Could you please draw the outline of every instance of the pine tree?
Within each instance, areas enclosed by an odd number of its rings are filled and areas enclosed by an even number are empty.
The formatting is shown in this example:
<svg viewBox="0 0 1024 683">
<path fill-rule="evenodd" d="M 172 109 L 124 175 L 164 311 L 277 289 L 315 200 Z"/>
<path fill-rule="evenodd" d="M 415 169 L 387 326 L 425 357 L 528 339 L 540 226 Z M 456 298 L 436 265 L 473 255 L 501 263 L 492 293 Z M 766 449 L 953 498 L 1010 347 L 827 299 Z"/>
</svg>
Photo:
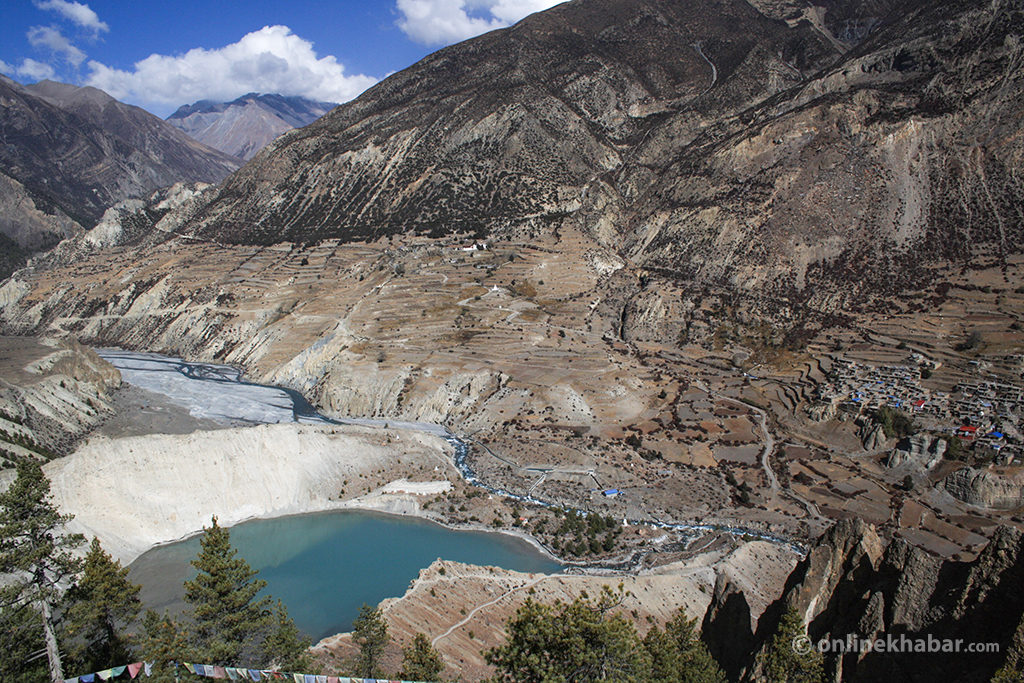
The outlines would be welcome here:
<svg viewBox="0 0 1024 683">
<path fill-rule="evenodd" d="M 260 647 L 261 652 L 267 667 L 286 671 L 299 672 L 307 671 L 311 665 L 308 649 L 311 645 L 310 639 L 301 633 L 289 616 L 286 607 L 278 600 L 272 618 L 272 622 L 270 630 Z"/>
<path fill-rule="evenodd" d="M 992 679 L 992 683 L 1024 683 L 1024 618 L 1022 618 L 1010 642 L 1004 663 L 995 673 Z"/>
<path fill-rule="evenodd" d="M 355 667 L 357 676 L 366 677 L 379 677 L 381 672 L 380 662 L 390 638 L 388 634 L 387 624 L 380 609 L 364 604 L 360 609 L 359 613 L 353 624 L 353 639 L 360 648 Z"/>
<path fill-rule="evenodd" d="M 187 632 L 173 619 L 165 613 L 162 617 L 153 610 L 148 610 L 143 619 L 143 633 L 140 644 L 140 658 L 153 664 L 153 677 L 146 680 L 150 683 L 168 683 L 175 681 L 174 668 L 171 663 L 194 660 Z"/>
<path fill-rule="evenodd" d="M 25 460 L 18 463 L 16 479 L 6 492 L 0 494 L 0 574 L 13 574 L 16 578 L 0 590 L 0 609 L 20 611 L 28 606 L 38 606 L 49 667 L 49 677 L 53 683 L 63 683 L 64 677 L 58 645 L 53 607 L 61 595 L 60 585 L 74 578 L 81 567 L 81 561 L 73 556 L 70 551 L 84 542 L 82 535 L 62 533 L 62 529 L 72 517 L 60 514 L 48 499 L 51 486 L 38 463 Z"/>
<path fill-rule="evenodd" d="M 666 633 L 673 641 L 680 654 L 678 680 L 685 683 L 726 683 L 726 676 L 699 637 L 695 619 L 688 619 L 683 611 L 679 610 L 676 615 L 666 626 Z"/>
<path fill-rule="evenodd" d="M 649 630 L 642 643 L 650 658 L 651 664 L 650 683 L 676 683 L 679 679 L 679 673 L 681 666 L 681 658 L 679 650 L 674 640 L 666 632 L 655 626 Z"/>
<path fill-rule="evenodd" d="M 413 642 L 409 647 L 403 649 L 403 661 L 399 677 L 405 680 L 418 681 L 438 681 L 444 668 L 444 664 L 442 658 L 423 633 L 416 633 Z"/>
<path fill-rule="evenodd" d="M 697 634 L 696 621 L 688 618 L 681 609 L 663 631 L 655 627 L 650 630 L 644 640 L 644 646 L 651 658 L 651 680 L 667 683 L 726 683 L 726 677 Z"/>
<path fill-rule="evenodd" d="M 257 599 L 257 595 L 266 585 L 265 581 L 255 578 L 257 574 L 231 545 L 228 530 L 218 525 L 215 516 L 209 528 L 204 527 L 199 555 L 190 563 L 199 571 L 194 580 L 185 582 L 185 601 L 191 608 L 194 625 L 192 644 L 198 655 L 208 663 L 225 666 L 233 666 L 241 662 L 243 654 L 251 653 L 253 645 L 263 633 L 269 622 L 269 598 Z"/>
<path fill-rule="evenodd" d="M 98 539 L 94 538 L 86 557 L 81 579 L 69 592 L 68 599 L 71 605 L 67 613 L 67 634 L 75 639 L 73 650 L 76 663 L 82 671 L 93 671 L 105 669 L 133 659 L 131 636 L 124 631 L 137 617 L 141 608 L 139 597 L 140 587 L 128 581 L 128 570 L 103 550 Z"/>
<path fill-rule="evenodd" d="M 818 683 L 824 679 L 822 656 L 805 640 L 806 634 L 802 618 L 794 607 L 790 607 L 784 613 L 774 636 L 763 658 L 763 668 L 769 683 Z"/>
</svg>

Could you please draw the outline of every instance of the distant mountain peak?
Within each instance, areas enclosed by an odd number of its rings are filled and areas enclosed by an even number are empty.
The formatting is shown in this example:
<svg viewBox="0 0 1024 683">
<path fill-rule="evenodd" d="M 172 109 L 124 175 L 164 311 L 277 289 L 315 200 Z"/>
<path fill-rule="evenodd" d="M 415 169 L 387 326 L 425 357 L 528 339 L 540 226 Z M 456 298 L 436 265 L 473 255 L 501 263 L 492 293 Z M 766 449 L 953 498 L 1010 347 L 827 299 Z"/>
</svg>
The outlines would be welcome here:
<svg viewBox="0 0 1024 683">
<path fill-rule="evenodd" d="M 182 130 L 196 140 L 232 155 L 247 159 L 253 156 L 269 142 L 286 131 L 308 125 L 335 107 L 335 103 L 319 102 L 303 97 L 251 92 L 228 102 L 205 100 L 182 106 L 167 118 L 168 123 Z"/>
</svg>

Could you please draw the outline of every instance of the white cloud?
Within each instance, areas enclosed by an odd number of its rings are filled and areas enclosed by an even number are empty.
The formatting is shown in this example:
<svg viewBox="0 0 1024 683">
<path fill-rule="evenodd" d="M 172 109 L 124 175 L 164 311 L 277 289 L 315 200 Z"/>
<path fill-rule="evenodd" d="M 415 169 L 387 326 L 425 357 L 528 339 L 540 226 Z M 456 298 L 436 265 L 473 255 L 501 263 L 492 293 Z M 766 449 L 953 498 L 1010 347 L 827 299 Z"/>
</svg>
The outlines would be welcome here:
<svg viewBox="0 0 1024 683">
<path fill-rule="evenodd" d="M 29 29 L 26 35 L 31 45 L 37 48 L 48 48 L 56 54 L 61 55 L 71 64 L 78 67 L 86 57 L 85 53 L 74 45 L 56 28 L 52 26 L 34 26 Z"/>
<path fill-rule="evenodd" d="M 55 70 L 51 65 L 28 58 L 21 61 L 23 62 L 14 70 L 18 76 L 35 81 L 54 78 L 55 74 Z"/>
<path fill-rule="evenodd" d="M 397 7 L 402 16 L 398 23 L 399 28 L 413 40 L 425 45 L 448 45 L 496 29 L 509 26 L 532 13 L 550 8 L 564 0 L 397 0 Z"/>
<path fill-rule="evenodd" d="M 34 4 L 38 9 L 54 11 L 81 27 L 97 33 L 109 31 L 109 26 L 100 20 L 97 14 L 86 4 L 64 0 L 37 0 Z"/>
<path fill-rule="evenodd" d="M 277 93 L 285 95 L 299 95 L 325 101 L 342 102 L 354 98 L 377 80 L 363 75 L 345 75 L 344 66 L 331 55 L 318 58 L 312 43 L 292 33 L 288 26 L 269 26 L 246 35 L 238 42 L 216 49 L 196 48 L 177 56 L 154 54 L 134 64 L 132 70 L 118 70 L 93 60 L 88 63 L 90 72 L 85 84 L 100 88 L 116 98 L 144 104 L 156 110 L 164 110 L 203 99 L 227 101 L 250 92 Z"/>
</svg>

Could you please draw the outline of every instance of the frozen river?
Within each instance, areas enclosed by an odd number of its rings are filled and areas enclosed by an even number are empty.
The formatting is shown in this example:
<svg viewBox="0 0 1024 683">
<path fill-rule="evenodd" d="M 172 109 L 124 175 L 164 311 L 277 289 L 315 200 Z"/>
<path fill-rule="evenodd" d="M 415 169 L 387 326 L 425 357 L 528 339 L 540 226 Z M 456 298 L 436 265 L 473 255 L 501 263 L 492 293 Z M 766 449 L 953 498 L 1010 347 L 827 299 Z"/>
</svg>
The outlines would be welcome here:
<svg viewBox="0 0 1024 683">
<path fill-rule="evenodd" d="M 412 429 L 449 437 L 448 431 L 442 426 L 430 423 L 363 418 L 332 419 L 321 415 L 297 392 L 283 388 L 252 383 L 243 379 L 241 371 L 226 365 L 192 362 L 156 353 L 126 351 L 108 348 L 96 350 L 100 356 L 119 370 L 124 381 L 136 387 L 161 395 L 173 403 L 188 410 L 193 417 L 230 425 L 248 424 L 307 423 L 352 424 Z"/>
</svg>

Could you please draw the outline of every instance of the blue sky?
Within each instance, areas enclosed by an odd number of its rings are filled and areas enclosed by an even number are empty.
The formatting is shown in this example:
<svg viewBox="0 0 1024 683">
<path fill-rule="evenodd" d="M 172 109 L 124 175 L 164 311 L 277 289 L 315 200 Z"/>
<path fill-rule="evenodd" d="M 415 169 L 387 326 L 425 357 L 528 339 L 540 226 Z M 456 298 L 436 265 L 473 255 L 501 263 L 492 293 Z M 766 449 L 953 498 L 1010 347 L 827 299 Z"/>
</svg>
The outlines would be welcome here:
<svg viewBox="0 0 1024 683">
<path fill-rule="evenodd" d="M 182 0 L 172 3 L 147 1 L 1 0 L 4 6 L 0 28 L 0 72 L 26 84 L 45 78 L 81 85 L 94 85 L 127 102 L 144 107 L 158 115 L 166 116 L 179 106 L 201 99 L 229 100 L 250 91 L 273 92 L 338 102 L 353 98 L 382 77 L 410 65 L 436 48 L 511 24 L 530 13 L 558 4 L 552 0 L 295 0 L 206 1 Z"/>
</svg>

